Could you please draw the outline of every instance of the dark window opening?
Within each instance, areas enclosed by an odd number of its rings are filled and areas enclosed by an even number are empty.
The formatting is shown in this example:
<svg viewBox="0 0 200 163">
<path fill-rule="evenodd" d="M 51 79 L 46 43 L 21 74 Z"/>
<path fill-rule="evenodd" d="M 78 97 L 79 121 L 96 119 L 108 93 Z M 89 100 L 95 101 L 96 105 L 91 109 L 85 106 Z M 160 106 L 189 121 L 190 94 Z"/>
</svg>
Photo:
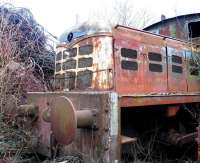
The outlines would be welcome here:
<svg viewBox="0 0 200 163">
<path fill-rule="evenodd" d="M 181 66 L 173 65 L 172 66 L 172 72 L 178 73 L 182 73 L 183 71 L 182 67 Z"/>
<path fill-rule="evenodd" d="M 135 59 L 137 58 L 137 51 L 133 49 L 121 48 L 121 56 L 123 57 Z"/>
<path fill-rule="evenodd" d="M 200 29 L 199 31 L 200 27 L 200 21 L 195 21 L 197 22 L 192 22 L 188 23 L 189 35 L 190 38 L 195 38 L 200 37 Z"/>
<path fill-rule="evenodd" d="M 71 48 L 73 49 L 68 49 L 64 50 L 63 55 L 63 59 L 65 59 L 69 57 L 75 57 L 77 54 L 77 48 Z"/>
<path fill-rule="evenodd" d="M 78 61 L 78 67 L 81 68 L 87 67 L 91 67 L 93 62 L 93 60 L 90 56 L 90 58 L 80 58 Z"/>
<path fill-rule="evenodd" d="M 4 67 L 3 66 L 3 62 L 1 56 L 0 58 L 0 68 Z"/>
<path fill-rule="evenodd" d="M 74 69 L 76 68 L 76 60 L 67 60 L 67 61 L 63 63 L 63 70 Z"/>
<path fill-rule="evenodd" d="M 158 53 L 149 52 L 148 55 L 149 60 L 152 61 L 157 61 L 161 62 L 162 60 L 162 55 Z"/>
<path fill-rule="evenodd" d="M 57 63 L 56 66 L 56 72 L 60 71 L 61 69 L 61 63 Z"/>
<path fill-rule="evenodd" d="M 149 66 L 149 70 L 153 72 L 162 72 L 163 71 L 162 66 L 161 64 L 156 64 L 150 63 Z"/>
<path fill-rule="evenodd" d="M 63 59 L 65 59 L 69 57 L 69 53 L 68 50 L 64 50 L 63 53 Z"/>
<path fill-rule="evenodd" d="M 63 75 L 64 74 L 59 74 L 55 75 L 55 88 L 58 89 L 63 89 L 64 84 Z"/>
<path fill-rule="evenodd" d="M 86 71 L 81 71 L 77 73 L 77 88 L 82 89 L 90 87 L 92 83 L 92 80 L 93 72 L 88 70 L 84 70 Z"/>
<path fill-rule="evenodd" d="M 121 63 L 121 65 L 122 69 L 131 70 L 138 70 L 138 63 L 133 61 L 127 61 L 123 60 Z"/>
<path fill-rule="evenodd" d="M 200 75 L 199 74 L 199 72 L 197 68 L 192 68 L 191 66 L 190 70 L 190 74 L 196 76 Z"/>
<path fill-rule="evenodd" d="M 64 81 L 65 88 L 68 88 L 70 90 L 75 88 L 75 72 L 65 72 L 64 77 L 65 80 Z"/>
<path fill-rule="evenodd" d="M 172 62 L 175 63 L 182 64 L 182 57 L 174 55 L 172 55 Z"/>
<path fill-rule="evenodd" d="M 93 53 L 93 46 L 91 45 L 87 45 L 79 47 L 79 55 L 87 55 Z"/>
<path fill-rule="evenodd" d="M 63 59 L 62 58 L 62 52 L 58 52 L 56 56 L 56 61 Z"/>
</svg>

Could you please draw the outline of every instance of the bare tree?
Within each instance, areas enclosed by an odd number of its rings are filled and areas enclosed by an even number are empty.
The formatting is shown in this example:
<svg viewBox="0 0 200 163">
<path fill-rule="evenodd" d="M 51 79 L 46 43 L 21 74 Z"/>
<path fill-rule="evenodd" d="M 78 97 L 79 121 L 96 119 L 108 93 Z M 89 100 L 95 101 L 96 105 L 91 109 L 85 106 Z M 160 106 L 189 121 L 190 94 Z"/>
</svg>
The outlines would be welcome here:
<svg viewBox="0 0 200 163">
<path fill-rule="evenodd" d="M 119 0 L 115 0 L 113 1 L 113 5 L 110 9 L 110 7 L 104 6 L 104 9 L 101 9 L 101 11 L 94 11 L 91 16 L 90 15 L 89 21 L 93 22 L 94 20 L 99 22 L 105 26 L 113 26 L 117 24 L 128 26 L 141 29 L 152 22 L 152 17 L 148 11 L 144 9 L 140 10 L 137 9 L 136 4 L 135 6 L 131 0 L 123 0 L 125 1 Z"/>
<path fill-rule="evenodd" d="M 68 34 L 71 32 L 82 32 L 88 34 L 94 33 L 102 31 L 111 31 L 111 28 L 117 24 L 131 27 L 135 28 L 142 29 L 147 25 L 151 23 L 153 19 L 152 18 L 150 14 L 144 9 L 140 10 L 138 10 L 131 0 L 113 0 L 113 4 L 111 6 L 109 5 L 105 5 L 98 10 L 93 10 L 89 16 L 87 21 L 83 23 L 81 23 L 77 21 L 75 25 L 71 31 L 65 31 L 60 37 L 60 41 L 64 43 L 67 39 Z M 78 20 L 79 15 L 76 15 L 76 20 Z"/>
</svg>

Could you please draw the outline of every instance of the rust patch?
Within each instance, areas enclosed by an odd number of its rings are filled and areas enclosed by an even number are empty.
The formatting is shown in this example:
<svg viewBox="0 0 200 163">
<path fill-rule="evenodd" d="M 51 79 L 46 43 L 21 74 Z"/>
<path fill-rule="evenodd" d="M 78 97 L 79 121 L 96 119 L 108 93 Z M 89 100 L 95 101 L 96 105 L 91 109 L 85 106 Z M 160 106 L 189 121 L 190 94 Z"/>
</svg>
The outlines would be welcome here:
<svg viewBox="0 0 200 163">
<path fill-rule="evenodd" d="M 58 143 L 67 145 L 71 143 L 75 138 L 75 134 L 77 123 L 76 117 L 75 114 L 75 110 L 73 105 L 71 101 L 66 97 L 62 96 L 57 96 L 59 97 L 55 97 L 53 102 L 49 101 L 51 108 L 50 115 L 51 127 L 53 134 L 55 138 Z"/>
<path fill-rule="evenodd" d="M 75 42 L 77 43 L 72 46 L 71 44 L 63 46 L 58 46 L 57 50 L 60 57 L 61 52 L 64 56 L 61 59 L 56 61 L 57 69 L 55 73 L 58 81 L 59 79 L 59 75 L 65 74 L 70 72 L 71 73 L 75 73 L 75 77 L 74 86 L 64 84 L 63 89 L 69 90 L 76 89 L 83 90 L 88 89 L 105 90 L 113 88 L 112 81 L 112 77 L 113 75 L 111 70 L 113 65 L 112 50 L 112 38 L 108 34 L 101 36 L 96 35 L 95 37 L 90 37 L 87 39 L 84 38 Z M 70 49 L 74 49 L 78 49 L 77 50 L 75 55 L 70 55 Z M 64 78 L 65 82 L 71 80 L 71 77 Z"/>
</svg>

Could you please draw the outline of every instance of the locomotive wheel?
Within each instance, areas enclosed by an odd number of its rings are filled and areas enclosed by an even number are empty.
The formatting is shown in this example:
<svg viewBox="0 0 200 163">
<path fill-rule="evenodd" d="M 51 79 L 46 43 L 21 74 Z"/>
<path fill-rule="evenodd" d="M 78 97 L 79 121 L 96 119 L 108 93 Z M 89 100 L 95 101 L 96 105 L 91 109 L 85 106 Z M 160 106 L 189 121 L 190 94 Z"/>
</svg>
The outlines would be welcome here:
<svg viewBox="0 0 200 163">
<path fill-rule="evenodd" d="M 77 126 L 77 120 L 75 115 L 75 111 L 74 107 L 72 103 L 67 97 L 61 96 L 59 97 L 55 97 L 55 99 L 51 104 L 52 108 L 51 109 L 50 116 L 51 114 L 51 125 L 52 131 L 54 135 L 56 140 L 58 143 L 67 145 L 71 143 L 75 138 L 75 133 Z"/>
</svg>

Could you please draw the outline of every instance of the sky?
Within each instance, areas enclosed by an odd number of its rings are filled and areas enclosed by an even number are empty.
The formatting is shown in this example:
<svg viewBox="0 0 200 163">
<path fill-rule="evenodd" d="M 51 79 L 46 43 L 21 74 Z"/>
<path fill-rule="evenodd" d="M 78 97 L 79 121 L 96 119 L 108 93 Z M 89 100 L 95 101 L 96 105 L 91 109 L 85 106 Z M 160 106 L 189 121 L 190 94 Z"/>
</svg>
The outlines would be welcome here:
<svg viewBox="0 0 200 163">
<path fill-rule="evenodd" d="M 18 7 L 25 7 L 29 9 L 33 14 L 38 23 L 45 27 L 47 31 L 56 36 L 60 36 L 65 30 L 69 29 L 76 24 L 76 21 L 83 22 L 87 21 L 97 10 L 101 15 L 101 12 L 105 12 L 105 9 L 108 10 L 114 6 L 113 4 L 117 2 L 114 0 L 0 0 L 1 3 L 7 2 L 12 4 Z M 151 23 L 159 21 L 162 14 L 163 14 L 168 18 L 180 15 L 200 12 L 200 0 L 141 0 L 130 0 L 130 1 L 136 10 L 144 10 L 148 12 L 151 16 L 153 18 Z M 124 0 L 116 0 L 118 1 L 126 1 Z"/>
</svg>

